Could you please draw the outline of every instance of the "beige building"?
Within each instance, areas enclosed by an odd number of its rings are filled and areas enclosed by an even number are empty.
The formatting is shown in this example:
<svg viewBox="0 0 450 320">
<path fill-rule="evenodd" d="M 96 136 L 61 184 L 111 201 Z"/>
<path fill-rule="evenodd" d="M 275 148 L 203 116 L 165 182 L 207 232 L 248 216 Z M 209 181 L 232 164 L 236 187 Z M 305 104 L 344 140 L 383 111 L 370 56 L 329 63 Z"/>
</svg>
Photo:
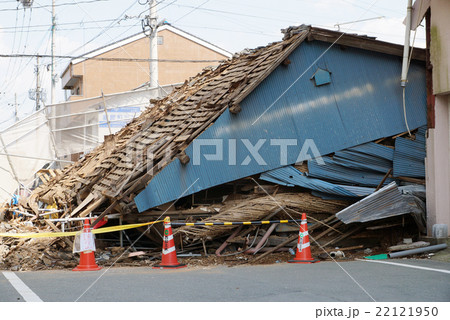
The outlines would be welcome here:
<svg viewBox="0 0 450 320">
<path fill-rule="evenodd" d="M 149 39 L 145 34 L 141 33 L 87 53 L 84 57 L 72 60 L 61 76 L 63 89 L 67 90 L 67 100 L 76 100 L 100 96 L 102 91 L 105 94 L 129 91 L 140 86 L 149 81 L 149 62 L 144 60 L 149 59 L 150 51 Z M 159 85 L 181 83 L 190 77 L 195 75 L 205 67 L 217 65 L 219 61 L 231 57 L 230 53 L 212 44 L 174 27 L 169 25 L 164 25 L 158 29 L 158 78 Z"/>
<path fill-rule="evenodd" d="M 433 225 L 439 226 L 446 225 L 448 230 L 450 226 L 450 100 L 450 22 L 449 18 L 450 12 L 450 0 L 416 0 L 413 7 L 412 30 L 416 29 L 425 16 L 427 47 L 427 93 L 428 127 L 426 167 L 427 217 L 428 235 L 433 236 Z"/>
</svg>

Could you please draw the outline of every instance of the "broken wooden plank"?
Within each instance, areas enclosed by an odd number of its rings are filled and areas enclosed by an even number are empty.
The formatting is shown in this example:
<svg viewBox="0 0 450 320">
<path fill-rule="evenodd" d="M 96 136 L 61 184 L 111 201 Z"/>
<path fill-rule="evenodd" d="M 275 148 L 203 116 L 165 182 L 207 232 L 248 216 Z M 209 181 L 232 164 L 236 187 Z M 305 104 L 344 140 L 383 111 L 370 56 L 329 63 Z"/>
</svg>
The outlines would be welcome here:
<svg viewBox="0 0 450 320">
<path fill-rule="evenodd" d="M 73 216 L 87 205 L 95 198 L 95 195 L 92 193 L 91 193 L 82 201 L 83 202 L 79 205 L 71 212 L 70 217 L 72 217 Z"/>
</svg>

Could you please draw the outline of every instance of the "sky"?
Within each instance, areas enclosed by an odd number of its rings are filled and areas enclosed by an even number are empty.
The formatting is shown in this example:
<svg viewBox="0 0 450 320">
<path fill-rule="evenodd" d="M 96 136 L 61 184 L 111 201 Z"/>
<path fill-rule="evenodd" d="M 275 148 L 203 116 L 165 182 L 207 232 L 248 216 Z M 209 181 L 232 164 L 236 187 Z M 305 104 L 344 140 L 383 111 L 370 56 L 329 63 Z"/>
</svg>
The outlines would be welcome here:
<svg viewBox="0 0 450 320">
<path fill-rule="evenodd" d="M 284 0 L 280 1 L 266 0 L 159 0 L 154 2 L 158 11 L 159 20 L 164 20 L 177 27 L 233 53 L 244 49 L 267 45 L 268 43 L 281 40 L 282 36 L 280 30 L 289 26 L 304 24 L 350 33 L 368 35 L 381 40 L 400 44 L 404 44 L 405 30 L 403 23 L 406 12 L 407 0 Z M 149 5 L 146 0 L 55 0 L 56 19 L 55 42 L 55 55 L 76 56 L 142 31 L 141 21 L 148 12 Z M 51 0 L 33 0 L 31 7 L 25 8 L 18 0 L 0 0 L 0 55 L 23 54 L 31 55 L 51 53 L 51 25 L 52 15 Z M 36 57 L 19 58 L 0 57 L 0 131 L 14 123 L 16 105 L 18 111 L 17 118 L 22 119 L 33 112 L 35 104 L 29 97 L 29 90 L 36 87 Z M 45 103 L 50 105 L 50 58 L 40 58 L 40 82 L 47 96 Z M 59 77 L 70 62 L 68 58 L 57 58 L 56 63 L 56 72 L 58 76 L 56 87 L 56 102 L 62 102 L 65 98 Z M 410 36 L 416 47 L 425 47 L 425 32 L 423 24 Z"/>
</svg>

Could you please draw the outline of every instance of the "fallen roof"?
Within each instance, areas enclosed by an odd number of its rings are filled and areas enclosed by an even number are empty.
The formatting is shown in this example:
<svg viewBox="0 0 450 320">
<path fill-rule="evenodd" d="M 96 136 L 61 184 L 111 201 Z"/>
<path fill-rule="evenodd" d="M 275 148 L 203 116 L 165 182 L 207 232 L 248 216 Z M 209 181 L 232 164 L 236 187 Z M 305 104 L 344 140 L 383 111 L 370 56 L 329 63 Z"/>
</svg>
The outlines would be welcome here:
<svg viewBox="0 0 450 320">
<path fill-rule="evenodd" d="M 417 204 L 414 197 L 403 195 L 394 181 L 388 185 L 373 193 L 359 201 L 337 213 L 335 216 L 346 224 L 357 222 L 367 222 L 410 213 L 414 213 L 419 215 L 423 214 L 423 210 Z"/>
<path fill-rule="evenodd" d="M 72 215 L 78 214 L 83 217 L 109 199 L 111 204 L 107 211 L 115 208 L 123 212 L 130 211 L 129 204 L 133 203 L 134 195 L 145 187 L 152 178 L 169 163 L 228 108 L 234 108 L 249 94 L 306 39 L 314 39 L 401 56 L 403 50 L 401 46 L 374 40 L 370 38 L 346 34 L 302 25 L 298 27 L 286 29 L 284 40 L 237 55 L 214 68 L 208 68 L 186 82 L 165 98 L 157 101 L 152 101 L 153 107 L 149 108 L 114 136 L 110 136 L 104 143 L 73 165 L 66 168 L 63 173 L 37 189 L 28 200 L 28 204 L 37 213 L 38 200 L 50 204 L 56 202 L 60 205 L 66 205 Z M 424 59 L 423 50 L 414 50 L 415 58 Z"/>
</svg>

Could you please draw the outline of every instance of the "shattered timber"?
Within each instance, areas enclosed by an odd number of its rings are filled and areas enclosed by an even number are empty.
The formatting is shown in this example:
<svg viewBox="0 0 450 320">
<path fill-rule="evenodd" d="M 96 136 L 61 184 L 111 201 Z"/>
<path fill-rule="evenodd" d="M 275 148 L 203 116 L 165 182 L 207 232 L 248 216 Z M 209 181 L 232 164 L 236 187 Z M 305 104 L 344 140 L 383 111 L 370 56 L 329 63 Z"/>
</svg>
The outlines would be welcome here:
<svg viewBox="0 0 450 320">
<path fill-rule="evenodd" d="M 148 108 L 116 134 L 105 137 L 105 142 L 73 164 L 61 170 L 16 204 L 5 204 L 0 209 L 0 233 L 41 232 L 82 229 L 82 217 L 93 217 L 92 226 L 103 224 L 112 225 L 153 221 L 169 216 L 173 222 L 230 222 L 300 218 L 303 211 L 307 214 L 313 254 L 329 260 L 329 253 L 339 246 L 346 259 L 383 251 L 403 238 L 418 238 L 425 230 L 425 171 L 424 166 L 426 125 L 425 54 L 423 49 L 414 49 L 410 70 L 406 110 L 409 134 L 404 119 L 401 92 L 394 84 L 399 76 L 403 47 L 364 36 L 350 35 L 302 25 L 284 30 L 284 40 L 237 54 L 215 68 L 207 68 L 160 100 L 151 100 Z M 174 228 L 174 239 L 180 259 L 192 264 L 288 261 L 289 249 L 297 247 L 298 224 L 275 224 L 268 225 L 223 225 L 183 226 Z M 0 268 L 19 270 L 54 268 L 70 268 L 76 265 L 70 238 L 17 239 L 0 236 Z M 99 264 L 108 265 L 118 257 L 117 265 L 153 265 L 161 257 L 162 227 L 161 223 L 152 227 L 100 235 L 96 238 Z M 313 141 L 314 148 L 301 152 L 305 141 Z M 53 209 L 52 220 L 41 212 Z M 316 158 L 315 148 L 323 155 Z"/>
</svg>

